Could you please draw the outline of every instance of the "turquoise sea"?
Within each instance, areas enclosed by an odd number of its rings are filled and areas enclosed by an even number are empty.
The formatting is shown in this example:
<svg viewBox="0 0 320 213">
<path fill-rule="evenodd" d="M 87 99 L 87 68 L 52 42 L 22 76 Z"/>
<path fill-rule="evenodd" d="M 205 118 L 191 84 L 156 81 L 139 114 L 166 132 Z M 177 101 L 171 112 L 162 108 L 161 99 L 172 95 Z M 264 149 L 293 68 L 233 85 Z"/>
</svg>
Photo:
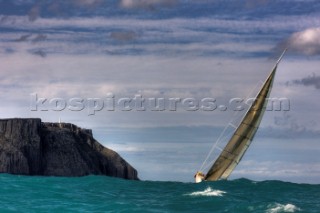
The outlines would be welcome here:
<svg viewBox="0 0 320 213">
<path fill-rule="evenodd" d="M 320 185 L 303 184 L 299 184 L 277 181 L 269 181 L 257 182 L 245 179 L 241 179 L 228 181 L 206 182 L 199 184 L 192 183 L 170 182 L 144 181 L 131 181 L 101 176 L 91 176 L 76 178 L 17 176 L 3 174 L 0 177 L 0 212 L 193 212 L 233 212 L 237 213 L 246 212 L 252 212 L 256 213 L 261 212 L 267 213 L 288 212 L 320 212 Z"/>
</svg>

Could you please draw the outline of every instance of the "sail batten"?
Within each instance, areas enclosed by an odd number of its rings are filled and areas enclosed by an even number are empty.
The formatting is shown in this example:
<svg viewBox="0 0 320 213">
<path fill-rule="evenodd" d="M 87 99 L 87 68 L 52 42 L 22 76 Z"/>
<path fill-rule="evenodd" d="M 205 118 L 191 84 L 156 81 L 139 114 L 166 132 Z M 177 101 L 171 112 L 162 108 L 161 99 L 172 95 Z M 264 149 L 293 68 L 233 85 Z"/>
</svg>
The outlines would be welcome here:
<svg viewBox="0 0 320 213">
<path fill-rule="evenodd" d="M 267 99 L 270 94 L 278 64 L 283 56 L 285 52 L 284 51 L 261 88 L 254 101 L 247 111 L 241 122 L 234 132 L 231 138 L 209 170 L 204 179 L 209 181 L 213 181 L 221 179 L 227 179 L 231 173 L 239 163 L 250 145 L 257 131 L 267 106 Z"/>
</svg>

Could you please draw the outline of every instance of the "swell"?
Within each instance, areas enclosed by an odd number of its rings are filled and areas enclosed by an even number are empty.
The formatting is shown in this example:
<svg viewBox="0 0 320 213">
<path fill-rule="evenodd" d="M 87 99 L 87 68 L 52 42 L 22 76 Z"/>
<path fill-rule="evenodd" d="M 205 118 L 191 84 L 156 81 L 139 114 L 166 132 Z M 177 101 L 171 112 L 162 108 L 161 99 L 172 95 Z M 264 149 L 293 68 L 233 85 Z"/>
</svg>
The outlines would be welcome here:
<svg viewBox="0 0 320 213">
<path fill-rule="evenodd" d="M 289 212 L 317 212 L 320 208 L 320 185 L 303 184 L 299 184 L 277 181 L 267 181 L 257 182 L 245 179 L 240 179 L 228 181 L 206 182 L 200 184 L 176 182 L 144 181 L 133 181 L 107 177 L 103 176 L 93 176 L 73 178 L 57 177 L 18 176 L 3 174 L 0 177 L 0 210 L 7 212 L 19 211 L 38 212 L 56 211 L 71 212 L 240 212 L 262 212 L 266 213 Z"/>
</svg>

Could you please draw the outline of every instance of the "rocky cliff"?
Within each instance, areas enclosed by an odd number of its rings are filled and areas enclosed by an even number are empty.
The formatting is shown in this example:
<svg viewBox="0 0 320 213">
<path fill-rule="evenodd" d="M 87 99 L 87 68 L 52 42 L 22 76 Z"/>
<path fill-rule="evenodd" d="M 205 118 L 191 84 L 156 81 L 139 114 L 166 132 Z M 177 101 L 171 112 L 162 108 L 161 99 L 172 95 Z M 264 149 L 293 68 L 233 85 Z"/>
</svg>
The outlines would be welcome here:
<svg viewBox="0 0 320 213">
<path fill-rule="evenodd" d="M 97 175 L 104 175 L 128 179 L 138 180 L 137 171 L 115 152 L 103 146 L 93 138 L 91 130 L 83 129 L 69 123 L 44 123 L 39 119 L 0 119 L 0 173 L 4 173 L 28 175 L 63 176 L 83 176 L 92 174 Z"/>
</svg>

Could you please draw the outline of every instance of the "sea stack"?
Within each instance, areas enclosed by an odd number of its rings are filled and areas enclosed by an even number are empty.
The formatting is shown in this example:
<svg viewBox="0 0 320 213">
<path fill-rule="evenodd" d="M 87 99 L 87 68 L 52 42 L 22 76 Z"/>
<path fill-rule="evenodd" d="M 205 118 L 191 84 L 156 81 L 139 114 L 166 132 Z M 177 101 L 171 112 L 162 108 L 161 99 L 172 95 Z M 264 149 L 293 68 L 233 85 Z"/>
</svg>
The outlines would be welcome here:
<svg viewBox="0 0 320 213">
<path fill-rule="evenodd" d="M 103 175 L 134 180 L 138 180 L 137 171 L 117 153 L 103 146 L 93 138 L 92 131 L 88 129 L 84 129 L 70 123 L 45 123 L 36 118 L 24 119 L 17 118 L 13 119 L 0 119 L 0 173 L 5 173 L 25 175 L 64 176 L 72 177 L 76 176 L 95 175 Z"/>
</svg>

